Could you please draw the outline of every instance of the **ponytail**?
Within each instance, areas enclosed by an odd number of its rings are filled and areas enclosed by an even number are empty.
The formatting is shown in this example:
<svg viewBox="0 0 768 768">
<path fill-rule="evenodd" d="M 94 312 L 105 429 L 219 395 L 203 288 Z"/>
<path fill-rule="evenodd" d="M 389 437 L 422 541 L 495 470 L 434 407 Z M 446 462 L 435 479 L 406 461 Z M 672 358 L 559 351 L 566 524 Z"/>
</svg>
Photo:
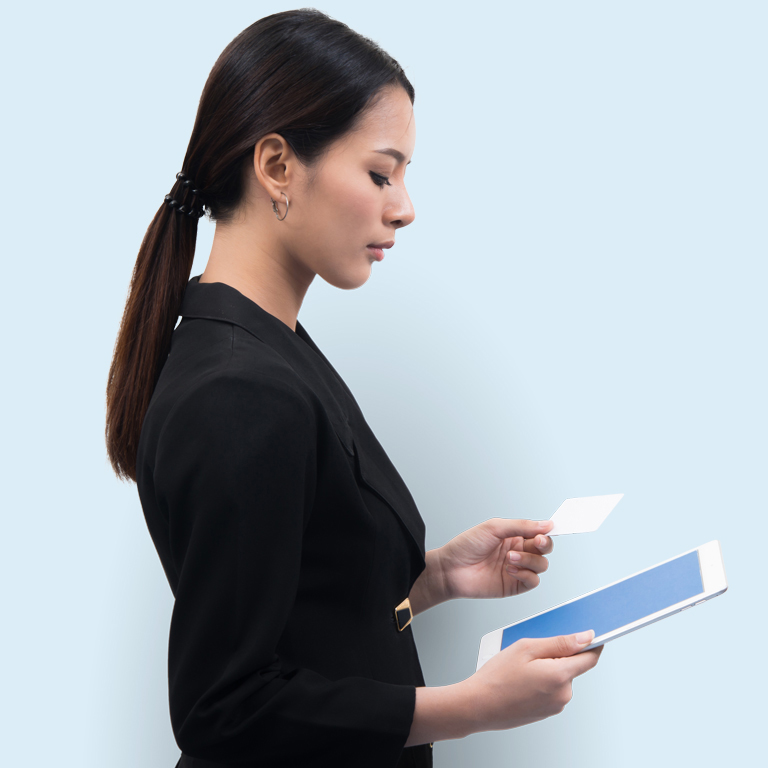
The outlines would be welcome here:
<svg viewBox="0 0 768 768">
<path fill-rule="evenodd" d="M 189 215 L 163 203 L 148 228 L 138 254 L 109 372 L 106 394 L 107 409 L 105 438 L 109 460 L 119 478 L 136 481 L 136 456 L 142 424 L 158 377 L 168 353 L 171 338 L 193 263 L 197 233 L 198 215 Z M 171 194 L 174 200 L 183 206 L 186 187 L 183 181 L 177 181 Z"/>
</svg>

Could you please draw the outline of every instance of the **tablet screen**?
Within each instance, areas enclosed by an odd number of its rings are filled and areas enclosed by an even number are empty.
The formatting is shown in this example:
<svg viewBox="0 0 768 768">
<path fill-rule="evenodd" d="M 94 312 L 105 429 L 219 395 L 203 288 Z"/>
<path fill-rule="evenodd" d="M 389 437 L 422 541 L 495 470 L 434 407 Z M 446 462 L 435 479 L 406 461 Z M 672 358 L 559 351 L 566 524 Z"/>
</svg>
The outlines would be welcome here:
<svg viewBox="0 0 768 768">
<path fill-rule="evenodd" d="M 506 628 L 502 631 L 501 650 L 522 638 L 541 638 L 568 634 L 593 629 L 598 637 L 704 592 L 699 560 L 698 549 L 588 595 Z"/>
</svg>

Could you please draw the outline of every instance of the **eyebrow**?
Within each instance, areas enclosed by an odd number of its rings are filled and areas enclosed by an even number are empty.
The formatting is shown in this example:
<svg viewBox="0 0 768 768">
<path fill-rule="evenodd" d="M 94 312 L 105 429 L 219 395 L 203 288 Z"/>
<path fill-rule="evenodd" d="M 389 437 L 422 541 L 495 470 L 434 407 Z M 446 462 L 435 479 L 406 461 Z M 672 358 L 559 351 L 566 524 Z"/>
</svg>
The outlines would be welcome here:
<svg viewBox="0 0 768 768">
<path fill-rule="evenodd" d="M 405 157 L 401 152 L 396 149 L 392 148 L 385 148 L 383 149 L 373 150 L 374 152 L 386 154 L 391 156 L 396 159 L 400 163 L 404 162 Z M 413 161 L 408 161 L 408 165 Z"/>
</svg>

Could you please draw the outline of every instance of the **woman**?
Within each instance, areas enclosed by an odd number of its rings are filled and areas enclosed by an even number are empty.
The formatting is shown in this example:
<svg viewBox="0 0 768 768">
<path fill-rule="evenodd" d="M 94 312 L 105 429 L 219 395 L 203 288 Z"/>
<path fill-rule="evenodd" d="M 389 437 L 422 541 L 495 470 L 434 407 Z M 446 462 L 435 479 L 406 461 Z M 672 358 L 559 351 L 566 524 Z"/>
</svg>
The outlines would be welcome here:
<svg viewBox="0 0 768 768">
<path fill-rule="evenodd" d="M 239 34 L 218 58 L 205 86 L 181 173 L 146 233 L 137 260 L 107 386 L 107 445 L 117 475 L 136 481 L 147 524 L 175 598 L 169 638 L 169 696 L 173 731 L 182 753 L 178 766 L 431 766 L 433 742 L 533 722 L 560 711 L 571 696 L 571 679 L 595 665 L 600 651 L 571 656 L 587 644 L 591 635 L 518 642 L 495 656 L 471 677 L 454 685 L 426 688 L 410 626 L 411 617 L 447 599 L 504 597 L 536 587 L 551 550 L 550 523 L 492 518 L 436 549 L 425 553 L 425 525 L 407 488 L 370 429 L 353 395 L 296 318 L 307 290 L 316 274 L 339 289 L 362 286 L 399 229 L 415 219 L 403 179 L 414 148 L 413 88 L 398 64 L 374 43 L 317 10 L 305 9 L 266 16 Z M 204 273 L 190 279 L 198 218 L 206 211 L 218 225 Z"/>
</svg>

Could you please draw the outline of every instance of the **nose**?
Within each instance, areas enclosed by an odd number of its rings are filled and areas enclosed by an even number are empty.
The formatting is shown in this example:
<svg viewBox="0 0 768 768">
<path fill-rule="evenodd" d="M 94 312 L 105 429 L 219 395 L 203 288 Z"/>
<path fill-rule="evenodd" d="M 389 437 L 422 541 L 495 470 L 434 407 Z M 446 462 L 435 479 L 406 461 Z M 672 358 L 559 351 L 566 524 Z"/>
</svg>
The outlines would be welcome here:
<svg viewBox="0 0 768 768">
<path fill-rule="evenodd" d="M 415 211 L 407 191 L 403 188 L 402 196 L 394 209 L 389 211 L 388 217 L 390 225 L 396 228 L 402 228 L 413 222 L 415 218 Z"/>
</svg>

